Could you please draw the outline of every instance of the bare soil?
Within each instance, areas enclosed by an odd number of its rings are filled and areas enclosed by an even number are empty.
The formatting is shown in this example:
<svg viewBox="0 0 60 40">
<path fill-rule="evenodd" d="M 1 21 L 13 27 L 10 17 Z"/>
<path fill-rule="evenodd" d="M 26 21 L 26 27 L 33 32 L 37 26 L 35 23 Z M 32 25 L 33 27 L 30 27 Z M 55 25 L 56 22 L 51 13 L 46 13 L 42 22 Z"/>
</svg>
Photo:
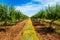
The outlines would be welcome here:
<svg viewBox="0 0 60 40">
<path fill-rule="evenodd" d="M 0 31 L 0 40 L 20 40 L 21 35 L 23 31 L 23 29 L 27 21 L 28 20 L 23 20 L 25 21 L 19 22 L 15 25 L 11 26 L 6 26 L 6 30 L 4 26 L 0 26 L 1 30 Z M 48 22 L 40 21 L 41 22 L 33 20 L 32 21 L 33 25 L 37 34 L 37 36 L 38 36 L 40 40 L 60 40 L 60 34 L 57 33 L 52 31 L 53 32 L 47 32 L 45 28 L 48 28 L 49 27 L 49 23 Z M 52 24 L 52 28 L 57 29 L 55 30 L 59 29 L 58 30 L 60 29 L 60 25 Z"/>
<path fill-rule="evenodd" d="M 0 31 L 0 40 L 20 40 L 20 35 L 22 31 L 21 31 L 26 23 L 27 21 L 28 20 L 23 20 L 25 21 L 20 22 L 15 25 L 11 26 L 6 26 L 6 30 L 5 28 L 4 30 L 5 27 L 3 26 Z M 6 32 L 5 33 L 5 31 L 6 31 Z"/>
<path fill-rule="evenodd" d="M 60 34 L 56 33 L 57 32 L 50 30 L 52 31 L 45 30 L 48 28 L 50 24 L 49 22 L 41 21 L 36 20 L 32 20 L 32 22 L 36 32 L 37 33 L 40 40 L 60 40 Z M 51 25 L 53 29 L 58 30 L 60 30 L 60 25 L 53 24 Z"/>
</svg>

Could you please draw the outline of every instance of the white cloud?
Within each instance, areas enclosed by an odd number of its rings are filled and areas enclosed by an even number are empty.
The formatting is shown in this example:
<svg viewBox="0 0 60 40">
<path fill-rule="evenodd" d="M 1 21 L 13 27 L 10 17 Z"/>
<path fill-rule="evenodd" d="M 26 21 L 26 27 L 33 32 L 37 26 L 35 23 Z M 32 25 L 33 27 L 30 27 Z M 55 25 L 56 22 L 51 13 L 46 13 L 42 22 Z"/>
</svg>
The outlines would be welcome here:
<svg viewBox="0 0 60 40">
<path fill-rule="evenodd" d="M 48 5 L 52 6 L 56 5 L 57 2 L 60 3 L 60 0 L 34 0 L 32 1 L 42 2 L 40 3 L 47 6 Z"/>
<path fill-rule="evenodd" d="M 43 9 L 49 5 L 52 6 L 56 5 L 57 2 L 60 3 L 60 0 L 32 0 L 32 1 L 26 4 L 24 4 L 21 6 L 15 6 L 16 10 L 19 10 L 25 14 L 29 16 L 32 16 L 33 15 L 43 8 Z M 42 4 L 33 4 L 34 1 L 39 2 Z"/>
<path fill-rule="evenodd" d="M 29 16 L 33 15 L 34 14 L 40 10 L 41 8 L 39 5 L 35 4 L 27 4 L 25 5 L 19 6 L 15 6 L 16 10 L 19 10 L 25 14 Z"/>
</svg>

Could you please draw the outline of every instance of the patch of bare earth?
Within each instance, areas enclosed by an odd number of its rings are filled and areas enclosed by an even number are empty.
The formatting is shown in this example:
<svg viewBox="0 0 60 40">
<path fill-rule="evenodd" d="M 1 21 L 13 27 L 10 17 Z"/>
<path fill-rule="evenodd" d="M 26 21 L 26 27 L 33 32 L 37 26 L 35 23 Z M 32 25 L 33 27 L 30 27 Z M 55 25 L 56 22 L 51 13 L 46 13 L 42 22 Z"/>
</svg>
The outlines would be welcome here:
<svg viewBox="0 0 60 40">
<path fill-rule="evenodd" d="M 47 30 L 45 29 L 49 27 L 49 23 L 48 22 L 44 22 L 40 21 L 41 22 L 35 21 L 32 20 L 32 22 L 34 26 L 36 32 L 40 40 L 60 40 L 60 34 L 59 34 L 55 32 L 46 32 Z M 60 25 L 52 24 L 52 28 L 59 29 L 60 29 Z"/>
<path fill-rule="evenodd" d="M 23 20 L 25 21 L 20 22 L 15 25 L 11 26 L 5 26 L 7 27 L 6 32 L 2 31 L 0 33 L 0 40 L 19 40 L 20 38 L 21 31 L 26 23 L 27 21 L 28 20 Z"/>
</svg>

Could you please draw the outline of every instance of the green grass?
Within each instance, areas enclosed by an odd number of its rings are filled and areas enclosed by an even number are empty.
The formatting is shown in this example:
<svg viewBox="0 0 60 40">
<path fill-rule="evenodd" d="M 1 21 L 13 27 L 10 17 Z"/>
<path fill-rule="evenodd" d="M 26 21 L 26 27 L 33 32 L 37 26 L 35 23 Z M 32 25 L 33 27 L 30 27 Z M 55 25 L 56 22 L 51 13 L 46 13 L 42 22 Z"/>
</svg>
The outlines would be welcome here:
<svg viewBox="0 0 60 40">
<path fill-rule="evenodd" d="M 21 40 L 39 40 L 37 36 L 34 28 L 30 19 L 29 19 L 26 24 L 23 30 L 23 35 L 22 33 L 21 37 L 22 35 Z"/>
</svg>

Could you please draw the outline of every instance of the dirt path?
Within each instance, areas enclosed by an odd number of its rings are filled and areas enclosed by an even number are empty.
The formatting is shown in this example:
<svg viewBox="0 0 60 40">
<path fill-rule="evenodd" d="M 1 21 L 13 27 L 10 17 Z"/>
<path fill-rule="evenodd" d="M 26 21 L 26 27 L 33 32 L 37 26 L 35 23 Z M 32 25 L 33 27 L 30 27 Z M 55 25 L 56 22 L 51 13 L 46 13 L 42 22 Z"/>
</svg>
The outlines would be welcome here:
<svg viewBox="0 0 60 40">
<path fill-rule="evenodd" d="M 36 33 L 31 21 L 31 19 L 27 19 L 29 20 L 24 20 L 23 22 L 19 22 L 18 24 L 13 26 L 9 26 L 9 28 L 7 25 L 8 28 L 5 34 L 5 32 L 0 32 L 0 40 L 39 40 Z M 22 38 L 25 37 L 27 39 Z"/>
<path fill-rule="evenodd" d="M 33 26 L 31 20 L 32 19 L 27 19 L 29 20 L 25 20 L 21 22 L 20 21 L 17 25 L 11 26 L 7 26 L 8 28 L 6 33 L 2 31 L 1 33 L 0 31 L 0 40 L 60 40 L 60 35 L 56 33 L 49 33 L 45 34 L 41 33 L 44 31 L 40 32 L 42 31 L 38 32 L 34 30 L 37 30 L 39 28 L 44 27 L 40 25 L 41 26 L 36 25 L 38 26 Z"/>
<path fill-rule="evenodd" d="M 18 24 L 13 26 L 9 26 L 9 27 L 6 32 L 7 33 L 3 32 L 0 32 L 0 40 L 17 40 L 17 36 L 21 33 L 21 31 L 26 23 L 28 21 L 26 20 L 22 21 L 24 22 L 19 22 Z"/>
<path fill-rule="evenodd" d="M 20 40 L 21 38 L 21 34 L 22 36 L 23 29 L 25 26 L 27 22 L 27 19 L 24 26 L 19 33 L 14 39 L 15 40 Z"/>
</svg>

